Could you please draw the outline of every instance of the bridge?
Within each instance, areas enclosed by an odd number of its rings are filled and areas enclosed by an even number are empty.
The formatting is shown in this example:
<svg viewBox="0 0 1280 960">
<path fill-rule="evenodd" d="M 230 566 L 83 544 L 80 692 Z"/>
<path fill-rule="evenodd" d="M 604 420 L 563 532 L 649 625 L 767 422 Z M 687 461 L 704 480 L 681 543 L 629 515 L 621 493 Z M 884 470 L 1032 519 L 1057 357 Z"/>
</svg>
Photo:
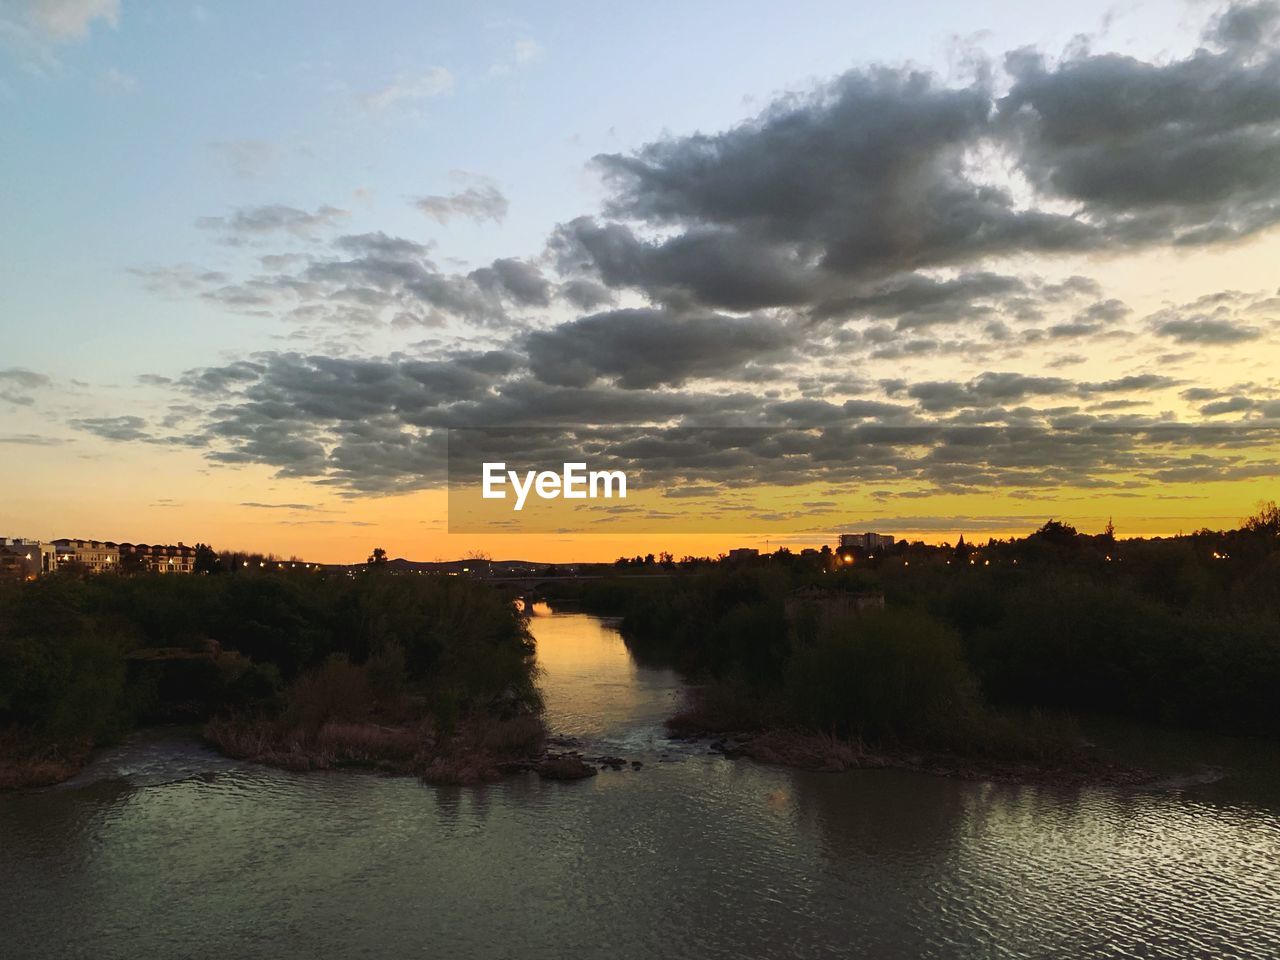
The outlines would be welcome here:
<svg viewBox="0 0 1280 960">
<path fill-rule="evenodd" d="M 545 589 L 548 585 L 574 583 L 610 579 L 633 580 L 666 580 L 677 574 L 671 572 L 627 575 L 581 574 L 480 577 L 476 579 L 502 589 L 508 590 L 523 600 L 526 606 L 545 598 Z"/>
</svg>

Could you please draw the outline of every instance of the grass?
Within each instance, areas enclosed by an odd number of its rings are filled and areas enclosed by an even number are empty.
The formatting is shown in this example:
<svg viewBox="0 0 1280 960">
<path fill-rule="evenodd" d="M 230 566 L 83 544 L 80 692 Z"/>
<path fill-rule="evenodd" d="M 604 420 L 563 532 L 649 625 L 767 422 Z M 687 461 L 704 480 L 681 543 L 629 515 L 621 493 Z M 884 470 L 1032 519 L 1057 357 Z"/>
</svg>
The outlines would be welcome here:
<svg viewBox="0 0 1280 960">
<path fill-rule="evenodd" d="M 297 771 L 355 768 L 418 776 L 432 784 L 473 784 L 498 780 L 502 763 L 529 759 L 540 753 L 546 734 L 540 717 L 522 715 L 505 721 L 482 713 L 464 718 L 450 735 L 440 733 L 430 719 L 419 719 L 397 724 L 347 720 L 326 720 L 313 730 L 273 719 L 256 717 L 215 718 L 205 725 L 204 737 L 229 756 Z"/>
<path fill-rule="evenodd" d="M 86 737 L 62 743 L 32 737 L 29 733 L 13 728 L 0 732 L 0 789 L 17 789 L 47 786 L 64 781 L 75 775 L 88 760 L 93 743 Z"/>
</svg>

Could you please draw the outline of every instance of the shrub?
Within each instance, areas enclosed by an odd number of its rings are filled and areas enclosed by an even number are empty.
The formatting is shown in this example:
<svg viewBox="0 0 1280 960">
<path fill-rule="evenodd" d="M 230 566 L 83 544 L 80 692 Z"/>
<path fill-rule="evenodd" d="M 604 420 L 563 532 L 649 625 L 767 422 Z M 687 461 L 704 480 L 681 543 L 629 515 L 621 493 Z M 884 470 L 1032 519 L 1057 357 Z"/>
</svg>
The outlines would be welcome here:
<svg viewBox="0 0 1280 960">
<path fill-rule="evenodd" d="M 357 720 L 367 716 L 373 704 L 366 668 L 354 665 L 343 655 L 333 655 L 319 667 L 302 675 L 285 691 L 283 721 L 287 727 L 299 729 L 308 738 L 314 738 L 324 724 L 332 720 Z"/>
<path fill-rule="evenodd" d="M 834 618 L 821 625 L 817 641 L 794 652 L 787 675 L 786 692 L 791 713 L 803 724 L 872 741 L 889 740 L 941 741 L 947 737 L 952 726 L 972 723 L 979 710 L 976 684 L 962 657 L 957 635 L 921 612 L 890 610 L 868 612 L 858 617 Z"/>
</svg>

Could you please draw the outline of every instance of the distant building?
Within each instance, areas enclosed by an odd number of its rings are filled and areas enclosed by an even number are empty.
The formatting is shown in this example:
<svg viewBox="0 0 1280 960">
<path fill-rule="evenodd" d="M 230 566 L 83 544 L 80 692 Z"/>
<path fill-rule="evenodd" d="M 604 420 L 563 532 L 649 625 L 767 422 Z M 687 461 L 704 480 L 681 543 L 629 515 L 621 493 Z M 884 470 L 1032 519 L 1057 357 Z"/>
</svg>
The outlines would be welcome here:
<svg viewBox="0 0 1280 960">
<path fill-rule="evenodd" d="M 120 564 L 120 553 L 117 544 L 106 542 L 62 538 L 52 542 L 56 552 L 56 563 L 58 567 L 74 564 L 89 572 L 95 573 L 118 572 Z"/>
<path fill-rule="evenodd" d="M 0 538 L 0 577 L 30 580 L 53 571 L 56 564 L 56 552 L 53 544 L 18 538 Z"/>
<path fill-rule="evenodd" d="M 869 553 L 894 547 L 896 541 L 894 536 L 870 532 L 858 534 L 840 534 L 840 545 L 841 549 L 857 548 Z"/>
<path fill-rule="evenodd" d="M 119 561 L 124 572 L 141 572 L 161 574 L 190 574 L 194 572 L 196 549 L 181 543 L 175 545 L 155 545 L 122 543 L 118 545 Z"/>
<path fill-rule="evenodd" d="M 737 548 L 729 551 L 727 555 L 728 560 L 732 562 L 739 562 L 758 558 L 759 554 L 758 549 L 752 548 Z"/>
</svg>

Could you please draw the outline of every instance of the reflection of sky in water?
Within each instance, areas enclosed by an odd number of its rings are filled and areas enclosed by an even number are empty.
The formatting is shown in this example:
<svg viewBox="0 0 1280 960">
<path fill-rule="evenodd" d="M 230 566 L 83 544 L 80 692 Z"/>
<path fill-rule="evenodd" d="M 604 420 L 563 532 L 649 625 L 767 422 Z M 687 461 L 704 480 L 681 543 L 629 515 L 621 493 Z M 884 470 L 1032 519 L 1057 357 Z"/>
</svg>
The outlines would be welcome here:
<svg viewBox="0 0 1280 960">
<path fill-rule="evenodd" d="M 521 775 L 482 789 L 428 788 L 411 779 L 344 773 L 296 775 L 224 760 L 189 742 L 148 734 L 104 755 L 76 782 L 60 789 L 0 796 L 0 958 L 17 958 L 336 957 L 706 958 L 779 957 L 1267 957 L 1280 956 L 1280 805 L 1259 781 L 1234 776 L 1178 791 L 1135 793 L 990 785 L 885 770 L 813 775 L 708 756 L 692 748 L 678 759 L 566 784 Z M 632 666 L 614 630 L 585 616 L 533 618 L 553 727 L 609 744 L 658 736 L 676 678 Z M 1230 741 L 1239 752 L 1232 763 L 1274 767 L 1275 748 Z"/>
<path fill-rule="evenodd" d="M 547 706 L 547 722 L 553 733 L 571 736 L 614 749 L 635 751 L 650 748 L 663 739 L 663 722 L 674 711 L 682 685 L 673 671 L 635 665 L 616 629 L 608 622 L 588 615 L 570 614 L 551 615 L 545 606 L 536 607 L 531 627 L 537 639 L 538 663 L 543 672 L 540 680 Z"/>
</svg>

